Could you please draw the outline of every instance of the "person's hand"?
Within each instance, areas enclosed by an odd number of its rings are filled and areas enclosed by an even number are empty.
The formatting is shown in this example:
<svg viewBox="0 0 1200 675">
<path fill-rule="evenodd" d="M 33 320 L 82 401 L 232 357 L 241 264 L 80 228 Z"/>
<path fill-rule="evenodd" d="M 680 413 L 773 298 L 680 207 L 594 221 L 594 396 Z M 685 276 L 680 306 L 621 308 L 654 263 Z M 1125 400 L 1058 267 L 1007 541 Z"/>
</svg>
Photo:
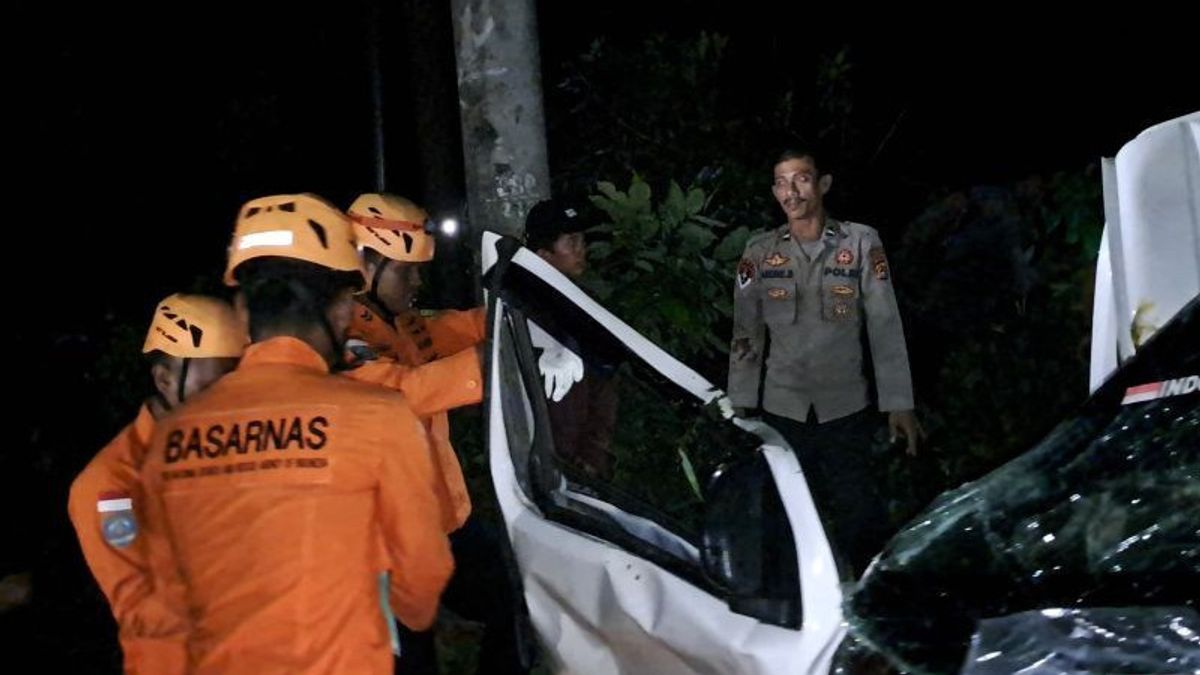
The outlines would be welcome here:
<svg viewBox="0 0 1200 675">
<path fill-rule="evenodd" d="M 584 364 L 581 358 L 558 341 L 532 320 L 528 324 L 532 346 L 543 350 L 538 362 L 539 369 L 544 379 L 544 388 L 546 397 L 556 402 L 562 400 L 574 384 L 582 379 L 584 374 Z"/>
<path fill-rule="evenodd" d="M 894 442 L 902 436 L 907 441 L 906 452 L 909 456 L 917 455 L 918 440 L 924 440 L 925 433 L 915 415 L 913 410 L 892 411 L 888 416 L 889 430 L 889 441 Z"/>
<path fill-rule="evenodd" d="M 719 411 L 723 418 L 730 419 L 736 415 L 738 409 L 733 407 L 731 402 L 728 396 L 722 395 L 716 401 Z"/>
<path fill-rule="evenodd" d="M 539 370 L 543 376 L 545 393 L 548 398 L 556 402 L 561 401 L 566 395 L 574 384 L 582 380 L 584 373 L 584 364 L 581 358 L 560 344 L 558 347 L 549 347 L 544 350 L 538 362 Z"/>
</svg>

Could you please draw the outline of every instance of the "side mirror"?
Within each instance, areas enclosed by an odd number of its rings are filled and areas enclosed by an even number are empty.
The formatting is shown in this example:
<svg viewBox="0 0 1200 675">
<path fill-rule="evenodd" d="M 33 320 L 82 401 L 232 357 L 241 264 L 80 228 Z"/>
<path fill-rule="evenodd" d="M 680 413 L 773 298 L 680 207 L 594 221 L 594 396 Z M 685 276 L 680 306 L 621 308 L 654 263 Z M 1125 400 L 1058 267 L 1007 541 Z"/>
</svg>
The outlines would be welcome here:
<svg viewBox="0 0 1200 675">
<path fill-rule="evenodd" d="M 802 623 L 801 597 L 795 540 L 781 500 L 765 458 L 760 453 L 721 468 L 712 477 L 707 492 L 705 521 L 701 551 L 702 564 L 707 578 L 725 591 L 727 603 L 732 611 L 770 624 L 798 630 Z"/>
</svg>

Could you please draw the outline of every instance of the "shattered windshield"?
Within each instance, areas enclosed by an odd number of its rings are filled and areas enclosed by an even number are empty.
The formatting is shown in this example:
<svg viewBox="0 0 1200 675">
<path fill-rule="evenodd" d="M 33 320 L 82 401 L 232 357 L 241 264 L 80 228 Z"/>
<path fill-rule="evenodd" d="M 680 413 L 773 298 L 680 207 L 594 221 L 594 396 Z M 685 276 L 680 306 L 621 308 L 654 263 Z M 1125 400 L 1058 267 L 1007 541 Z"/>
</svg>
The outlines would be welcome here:
<svg viewBox="0 0 1200 675">
<path fill-rule="evenodd" d="M 970 640 L 980 620 L 1044 608 L 1197 606 L 1200 584 L 1200 307 L 1196 299 L 1074 415 L 1063 422 L 1034 449 L 979 480 L 942 495 L 892 540 L 847 600 L 847 617 L 855 638 L 887 656 L 894 666 L 915 672 L 946 673 L 961 669 Z"/>
<path fill-rule="evenodd" d="M 1169 675 L 1200 672 L 1200 615 L 1188 608 L 1168 607 L 1139 607 L 1135 608 L 1101 608 L 1074 610 L 1051 609 L 1025 612 L 1010 616 L 983 620 L 975 636 L 962 675 L 1009 675 L 1013 673 L 1074 673 L 1087 672 Z"/>
</svg>

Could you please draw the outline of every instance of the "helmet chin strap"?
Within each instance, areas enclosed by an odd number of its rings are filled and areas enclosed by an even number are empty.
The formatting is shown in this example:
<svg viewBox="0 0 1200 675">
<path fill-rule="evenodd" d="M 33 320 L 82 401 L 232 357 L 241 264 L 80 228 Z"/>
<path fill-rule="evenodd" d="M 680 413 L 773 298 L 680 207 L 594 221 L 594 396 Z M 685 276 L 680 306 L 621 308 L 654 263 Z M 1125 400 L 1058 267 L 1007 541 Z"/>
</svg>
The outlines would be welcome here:
<svg viewBox="0 0 1200 675">
<path fill-rule="evenodd" d="M 395 314 L 386 305 L 378 295 L 376 290 L 379 286 L 382 277 L 387 267 L 392 261 L 388 258 L 381 256 L 381 261 L 377 264 L 375 272 L 372 276 L 371 282 L 365 294 L 366 298 L 376 306 L 374 307 L 384 313 L 384 317 L 390 324 L 395 318 Z"/>
<path fill-rule="evenodd" d="M 176 391 L 178 403 L 182 403 L 185 399 L 185 391 L 187 379 L 189 372 L 191 359 L 183 356 L 180 372 L 177 380 Z M 152 397 L 158 402 L 165 411 L 172 411 L 174 407 L 162 392 L 156 390 Z"/>
<path fill-rule="evenodd" d="M 179 403 L 183 403 L 185 399 L 185 389 L 191 361 L 191 358 L 183 358 L 180 374 L 177 387 L 177 398 Z"/>
</svg>

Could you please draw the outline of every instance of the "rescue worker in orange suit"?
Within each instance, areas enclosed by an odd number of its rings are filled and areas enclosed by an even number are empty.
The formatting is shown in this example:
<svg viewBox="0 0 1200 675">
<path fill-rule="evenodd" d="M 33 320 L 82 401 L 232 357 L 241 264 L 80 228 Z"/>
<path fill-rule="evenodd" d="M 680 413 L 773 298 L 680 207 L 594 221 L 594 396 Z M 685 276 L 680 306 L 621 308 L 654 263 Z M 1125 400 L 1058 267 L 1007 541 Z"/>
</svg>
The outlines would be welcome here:
<svg viewBox="0 0 1200 675">
<path fill-rule="evenodd" d="M 363 194 L 349 207 L 368 282 L 366 290 L 356 297 L 357 304 L 349 335 L 348 350 L 365 359 L 392 357 L 402 365 L 436 364 L 451 358 L 461 360 L 462 370 L 447 372 L 439 387 L 452 396 L 465 387 L 477 387 L 481 381 L 475 347 L 485 339 L 485 310 L 448 311 L 427 317 L 412 306 L 421 283 L 419 266 L 433 260 L 436 245 L 426 211 L 407 199 L 389 194 Z M 425 418 L 441 480 L 439 491 L 444 529 L 449 534 L 457 569 L 442 599 L 448 608 L 465 618 L 486 624 L 478 664 L 480 673 L 525 673 L 517 645 L 514 600 L 497 536 L 471 516 L 471 505 L 459 461 L 450 442 L 448 417 L 443 412 Z M 433 633 L 400 621 L 401 655 L 399 673 L 437 673 Z"/>
<path fill-rule="evenodd" d="M 368 194 L 360 196 L 349 209 L 358 245 L 363 254 L 368 282 L 366 291 L 356 296 L 356 310 L 347 335 L 345 373 L 352 378 L 403 390 L 416 412 L 428 417 L 438 467 L 446 478 L 444 491 L 440 495 L 447 532 L 459 528 L 470 514 L 470 503 L 453 448 L 449 443 L 449 424 L 444 411 L 482 401 L 482 377 L 479 350 L 485 335 L 485 309 L 441 312 L 428 318 L 412 306 L 420 285 L 419 265 L 433 259 L 434 247 L 426 213 L 410 201 L 391 195 Z"/>
<path fill-rule="evenodd" d="M 350 332 L 350 338 L 369 345 L 378 355 L 394 358 L 401 364 L 427 363 L 478 345 L 486 336 L 486 310 L 482 307 L 464 311 L 450 310 L 427 316 L 412 306 L 420 285 L 420 265 L 434 259 L 435 242 L 427 213 L 411 201 L 394 194 L 362 194 L 349 208 L 348 214 L 354 223 L 359 246 L 364 252 L 367 289 L 356 298 L 359 304 Z"/>
<path fill-rule="evenodd" d="M 345 361 L 337 367 L 339 373 L 357 381 L 377 384 L 402 392 L 414 413 L 423 418 L 444 413 L 455 408 L 481 403 L 482 397 L 480 357 L 476 348 L 467 349 L 455 355 L 416 366 L 402 365 L 388 358 L 369 353 L 359 346 L 345 352 Z"/>
<path fill-rule="evenodd" d="M 185 673 L 187 652 L 181 634 L 184 619 L 173 611 L 154 593 L 145 540 L 140 531 L 144 495 L 139 474 L 156 421 L 234 368 L 247 342 L 246 331 L 228 302 L 204 296 L 174 294 L 163 300 L 157 307 L 142 350 L 148 358 L 156 394 L 144 403 L 135 420 L 91 460 L 71 485 L 68 510 L 88 566 L 109 603 L 118 626 L 118 638 L 123 652 L 125 673 Z"/>
<path fill-rule="evenodd" d="M 431 625 L 453 564 L 434 491 L 436 482 L 426 430 L 400 393 L 330 374 L 331 365 L 341 361 L 344 338 L 363 277 L 350 223 L 344 214 L 316 196 L 301 194 L 259 198 L 241 208 L 230 249 L 225 282 L 239 287 L 238 308 L 246 313 L 251 342 L 236 370 L 159 422 L 141 475 L 147 493 L 146 526 L 153 576 L 173 602 L 184 606 L 191 623 L 188 630 L 189 672 L 201 674 L 391 673 L 393 668 L 388 622 L 380 602 L 378 576 L 386 570 L 392 577 L 388 602 L 398 618 L 420 629 Z"/>
</svg>

